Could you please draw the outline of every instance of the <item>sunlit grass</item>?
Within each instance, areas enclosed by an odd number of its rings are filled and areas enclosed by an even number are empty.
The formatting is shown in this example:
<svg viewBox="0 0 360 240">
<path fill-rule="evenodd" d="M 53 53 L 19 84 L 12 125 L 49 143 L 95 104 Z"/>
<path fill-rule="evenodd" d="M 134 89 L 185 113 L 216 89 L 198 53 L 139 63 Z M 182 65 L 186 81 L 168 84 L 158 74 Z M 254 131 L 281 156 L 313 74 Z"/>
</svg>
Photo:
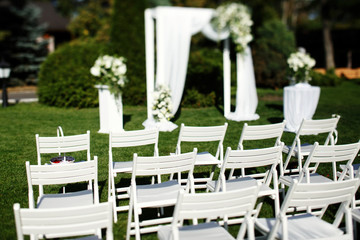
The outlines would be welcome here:
<svg viewBox="0 0 360 240">
<path fill-rule="evenodd" d="M 99 184 L 101 201 L 106 201 L 107 197 L 108 159 L 108 135 L 96 133 L 99 129 L 99 108 L 85 109 L 63 109 L 41 105 L 36 103 L 29 104 L 19 104 L 0 109 L 0 151 L 1 155 L 0 174 L 0 200 L 1 216 L 0 233 L 1 239 L 15 239 L 16 235 L 12 205 L 18 201 L 22 207 L 28 207 L 27 186 L 25 167 L 25 161 L 30 161 L 32 165 L 37 163 L 36 154 L 35 134 L 37 133 L 41 136 L 55 136 L 57 126 L 62 125 L 65 135 L 81 134 L 91 130 L 91 156 L 97 155 L 99 159 Z M 314 119 L 327 118 L 334 113 L 342 115 L 338 125 L 339 139 L 338 143 L 350 143 L 359 141 L 360 125 L 360 86 L 352 82 L 345 82 L 340 86 L 335 88 L 331 87 L 321 87 L 320 101 Z M 180 126 L 180 124 L 204 126 L 213 125 L 221 125 L 225 122 L 229 123 L 224 143 L 224 149 L 229 146 L 233 149 L 236 148 L 244 122 L 227 121 L 223 116 L 221 105 L 207 108 L 182 108 L 179 117 L 175 119 L 175 123 Z M 276 91 L 259 89 L 259 104 L 256 112 L 260 115 L 260 120 L 248 122 L 252 124 L 263 124 L 279 122 L 283 120 L 283 104 L 281 100 L 281 90 Z M 124 112 L 124 124 L 125 130 L 143 129 L 142 123 L 146 118 L 146 106 L 127 106 L 125 101 Z M 179 132 L 179 128 L 171 132 L 160 132 L 159 149 L 161 155 L 165 155 L 175 151 L 176 142 Z M 119 213 L 119 223 L 114 225 L 114 231 L 115 239 L 125 239 L 127 213 Z M 127 156 L 122 160 L 131 160 L 133 151 L 142 151 L 146 154 L 151 152 L 151 148 L 140 150 L 127 150 L 117 155 Z M 264 205 L 261 215 L 267 217 L 273 213 L 270 202 Z M 285 132 L 282 139 L 287 144 L 291 144 L 294 134 Z M 156 239 L 156 234 L 147 234 L 143 239 Z M 250 143 L 244 147 L 262 147 L 255 143 Z M 192 151 L 192 146 L 183 147 L 183 151 Z M 311 137 L 308 141 L 314 141 L 318 138 Z M 266 96 L 277 96 L 274 98 L 266 98 Z M 320 171 L 326 172 L 326 168 Z M 130 178 L 129 174 L 124 178 Z M 203 150 L 200 145 L 199 151 Z M 80 154 L 77 159 L 81 158 Z"/>
</svg>

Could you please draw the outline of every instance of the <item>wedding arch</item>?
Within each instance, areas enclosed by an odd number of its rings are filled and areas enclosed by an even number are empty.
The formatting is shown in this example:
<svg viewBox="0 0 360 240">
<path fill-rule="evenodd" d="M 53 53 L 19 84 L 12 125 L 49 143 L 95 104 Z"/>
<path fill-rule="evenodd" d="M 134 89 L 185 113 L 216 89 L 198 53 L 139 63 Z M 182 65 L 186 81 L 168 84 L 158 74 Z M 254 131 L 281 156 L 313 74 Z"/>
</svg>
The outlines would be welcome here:
<svg viewBox="0 0 360 240">
<path fill-rule="evenodd" d="M 248 46 L 244 54 L 237 54 L 237 83 L 236 106 L 235 112 L 231 112 L 231 69 L 229 32 L 223 32 L 219 33 L 211 26 L 210 22 L 214 13 L 215 9 L 199 8 L 177 7 L 158 7 L 145 10 L 145 32 L 146 54 L 146 73 L 147 95 L 147 120 L 142 124 L 147 128 L 158 127 L 160 131 L 172 131 L 178 126 L 170 121 L 162 122 L 156 122 L 153 117 L 152 110 L 153 94 L 156 86 L 160 84 L 166 85 L 170 88 L 173 107 L 172 113 L 175 114 L 179 107 L 184 88 L 190 48 L 191 36 L 201 31 L 208 38 L 214 41 L 224 40 L 223 59 L 224 99 L 224 116 L 228 119 L 236 121 L 256 120 L 260 117 L 255 113 L 258 102 L 256 91 L 255 79 L 250 48 Z M 155 45 L 156 47 L 156 73 L 155 70 Z M 156 44 L 155 41 L 155 21 L 156 23 Z"/>
</svg>

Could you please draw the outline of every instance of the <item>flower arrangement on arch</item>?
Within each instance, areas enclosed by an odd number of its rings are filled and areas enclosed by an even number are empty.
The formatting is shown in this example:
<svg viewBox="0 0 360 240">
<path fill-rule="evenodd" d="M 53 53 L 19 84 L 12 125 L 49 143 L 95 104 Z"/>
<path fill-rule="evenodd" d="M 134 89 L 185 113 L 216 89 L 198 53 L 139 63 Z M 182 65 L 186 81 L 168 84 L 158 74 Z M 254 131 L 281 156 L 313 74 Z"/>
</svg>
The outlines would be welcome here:
<svg viewBox="0 0 360 240">
<path fill-rule="evenodd" d="M 212 25 L 220 32 L 224 30 L 230 30 L 230 35 L 232 39 L 236 45 L 236 51 L 242 53 L 244 52 L 249 42 L 253 40 L 253 37 L 251 33 L 251 26 L 253 25 L 253 21 L 251 20 L 251 16 L 249 8 L 245 5 L 240 3 L 226 3 L 219 6 L 215 11 L 214 17 L 212 20 Z"/>
<path fill-rule="evenodd" d="M 173 108 L 171 97 L 171 92 L 169 88 L 165 85 L 161 84 L 156 87 L 156 88 L 153 94 L 154 99 L 153 102 L 152 113 L 155 120 L 159 122 L 166 121 L 168 121 L 175 116 L 171 113 Z"/>
<path fill-rule="evenodd" d="M 292 77 L 294 77 L 297 83 L 302 82 L 306 83 L 310 81 L 311 81 L 310 70 L 315 66 L 316 62 L 303 48 L 298 48 L 300 49 L 296 52 L 291 54 L 287 60 L 287 61 Z"/>
<path fill-rule="evenodd" d="M 98 83 L 100 84 L 109 86 L 109 91 L 116 96 L 121 93 L 125 85 L 128 81 L 126 74 L 127 71 L 126 60 L 124 57 L 120 57 L 105 55 L 98 57 L 90 71 L 91 74 L 99 79 Z"/>
</svg>

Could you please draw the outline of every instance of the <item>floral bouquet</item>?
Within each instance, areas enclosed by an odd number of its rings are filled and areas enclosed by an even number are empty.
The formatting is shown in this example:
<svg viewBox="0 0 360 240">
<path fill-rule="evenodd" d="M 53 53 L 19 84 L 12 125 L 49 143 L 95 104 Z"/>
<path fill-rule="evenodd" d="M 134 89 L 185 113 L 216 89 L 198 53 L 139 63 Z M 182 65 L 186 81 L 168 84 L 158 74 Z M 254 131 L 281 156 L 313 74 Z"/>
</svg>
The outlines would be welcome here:
<svg viewBox="0 0 360 240">
<path fill-rule="evenodd" d="M 221 5 L 216 9 L 214 17 L 212 20 L 212 25 L 220 32 L 224 30 L 230 30 L 230 35 L 236 45 L 236 51 L 243 53 L 245 50 L 249 42 L 252 41 L 253 37 L 251 33 L 251 26 L 253 25 L 253 21 L 251 20 L 251 16 L 250 11 L 248 7 L 242 4 L 238 3 L 226 3 Z"/>
<path fill-rule="evenodd" d="M 292 53 L 288 59 L 287 60 L 287 61 L 292 77 L 294 77 L 296 82 L 301 82 L 306 83 L 310 81 L 311 80 L 310 71 L 315 65 L 315 63 L 316 63 L 314 59 L 310 57 L 310 55 L 306 53 L 305 49 L 301 48 L 296 53 Z"/>
<path fill-rule="evenodd" d="M 163 85 L 159 85 L 154 92 L 154 98 L 153 102 L 152 113 L 154 117 L 155 120 L 159 122 L 165 121 L 169 121 L 174 116 L 172 113 L 172 107 L 173 109 L 171 98 L 171 92 L 169 88 L 167 86 Z"/>
<path fill-rule="evenodd" d="M 109 91 L 117 96 L 121 92 L 128 80 L 126 76 L 127 68 L 125 63 L 126 59 L 123 57 L 115 57 L 107 55 L 98 57 L 90 71 L 92 75 L 99 78 L 99 82 L 97 83 L 109 86 Z"/>
</svg>

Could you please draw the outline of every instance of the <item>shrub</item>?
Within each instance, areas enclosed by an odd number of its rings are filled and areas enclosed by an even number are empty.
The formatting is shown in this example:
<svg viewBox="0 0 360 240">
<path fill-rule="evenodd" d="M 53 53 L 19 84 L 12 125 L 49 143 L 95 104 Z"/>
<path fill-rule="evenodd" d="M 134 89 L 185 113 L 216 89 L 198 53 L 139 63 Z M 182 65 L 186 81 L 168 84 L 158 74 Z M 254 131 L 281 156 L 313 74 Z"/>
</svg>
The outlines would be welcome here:
<svg viewBox="0 0 360 240">
<path fill-rule="evenodd" d="M 187 74 L 184 92 L 185 92 L 183 106 L 190 105 L 194 106 L 200 104 L 200 106 L 205 106 L 214 105 L 214 103 L 219 101 L 223 94 L 223 88 L 222 57 L 222 53 L 220 48 L 209 48 L 205 47 L 197 50 L 192 50 L 190 53 Z M 199 100 L 202 99 L 206 99 L 208 98 L 213 100 Z M 211 96 L 207 95 L 211 94 Z"/>
<path fill-rule="evenodd" d="M 336 86 L 340 85 L 343 79 L 337 76 L 334 69 L 328 69 L 325 74 L 320 73 L 313 71 L 312 70 L 310 74 L 312 79 L 310 83 L 311 85 L 322 86 Z"/>
<path fill-rule="evenodd" d="M 95 78 L 91 76 L 90 69 L 97 57 L 106 50 L 106 45 L 92 42 L 74 42 L 70 44 L 66 44 L 59 48 L 53 53 L 47 57 L 46 61 L 41 66 L 39 77 L 38 88 L 39 102 L 42 103 L 53 106 L 62 107 L 75 107 L 79 108 L 94 107 L 98 105 L 98 100 L 97 89 L 93 88 L 96 82 Z"/>
<path fill-rule="evenodd" d="M 146 8 L 146 1 L 140 0 L 114 0 L 113 10 L 111 22 L 110 36 L 111 48 L 114 54 L 127 58 L 127 76 L 129 81 L 123 93 L 123 100 L 124 104 L 137 105 L 146 103 L 146 81 L 145 58 L 145 54 L 144 11 Z"/>
<path fill-rule="evenodd" d="M 182 102 L 182 106 L 189 107 L 199 108 L 200 107 L 214 106 L 215 104 L 216 95 L 214 91 L 208 94 L 206 94 L 198 93 L 200 92 L 196 89 L 190 89 L 186 91 L 186 93 Z"/>
<path fill-rule="evenodd" d="M 286 73 L 287 65 L 287 59 L 290 54 L 295 51 L 295 38 L 293 32 L 289 31 L 281 21 L 277 20 L 271 20 L 264 23 L 264 25 L 258 29 L 253 50 L 255 74 L 257 86 L 261 87 L 280 88 L 288 84 Z"/>
</svg>

